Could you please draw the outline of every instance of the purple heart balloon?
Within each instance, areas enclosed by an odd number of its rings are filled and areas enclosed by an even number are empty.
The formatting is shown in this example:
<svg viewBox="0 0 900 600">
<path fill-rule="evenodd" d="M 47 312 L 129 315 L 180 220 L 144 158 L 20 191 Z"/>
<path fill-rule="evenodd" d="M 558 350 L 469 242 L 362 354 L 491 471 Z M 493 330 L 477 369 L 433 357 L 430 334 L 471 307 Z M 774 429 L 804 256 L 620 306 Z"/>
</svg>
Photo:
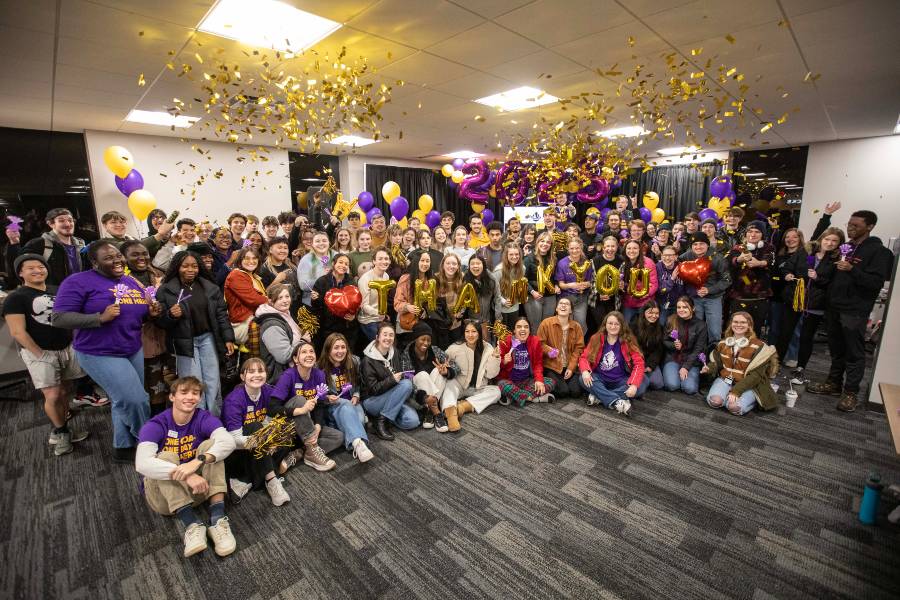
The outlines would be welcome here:
<svg viewBox="0 0 900 600">
<path fill-rule="evenodd" d="M 144 183 L 143 177 L 136 169 L 132 169 L 126 176 L 124 179 L 117 176 L 115 176 L 115 183 L 119 191 L 126 197 L 130 196 L 135 191 L 143 189 Z"/>
</svg>

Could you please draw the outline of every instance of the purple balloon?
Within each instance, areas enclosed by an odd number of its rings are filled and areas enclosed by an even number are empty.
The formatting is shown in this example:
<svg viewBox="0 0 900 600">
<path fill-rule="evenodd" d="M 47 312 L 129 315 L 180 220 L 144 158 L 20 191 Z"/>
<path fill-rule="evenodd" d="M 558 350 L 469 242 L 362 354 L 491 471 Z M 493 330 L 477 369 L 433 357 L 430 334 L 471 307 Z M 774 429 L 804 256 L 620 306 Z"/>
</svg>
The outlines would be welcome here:
<svg viewBox="0 0 900 600">
<path fill-rule="evenodd" d="M 705 208 L 699 211 L 698 215 L 702 221 L 708 219 L 718 219 L 718 214 L 714 209 L 710 208 Z"/>
<path fill-rule="evenodd" d="M 465 164 L 465 160 L 461 158 L 457 158 L 452 161 L 451 165 L 457 170 L 461 170 L 462 168 Z"/>
<path fill-rule="evenodd" d="M 432 229 L 440 225 L 441 217 L 441 213 L 435 210 L 432 210 L 427 213 L 425 221 L 427 226 Z"/>
<path fill-rule="evenodd" d="M 399 196 L 394 199 L 390 205 L 390 211 L 393 216 L 398 222 L 408 215 L 409 205 L 407 199 L 401 196 Z"/>
<path fill-rule="evenodd" d="M 600 223 L 597 224 L 605 223 L 607 217 L 609 213 L 612 209 L 610 207 L 606 207 L 601 209 L 600 210 Z"/>
<path fill-rule="evenodd" d="M 652 218 L 652 212 L 648 208 L 644 207 L 640 207 L 639 211 L 640 217 L 645 223 L 650 222 Z"/>
<path fill-rule="evenodd" d="M 370 210 L 366 212 L 367 222 L 371 223 L 375 217 L 379 216 L 383 216 L 382 211 L 377 207 L 375 207 L 370 209 Z"/>
<path fill-rule="evenodd" d="M 137 170 L 133 169 L 126 175 L 125 179 L 115 176 L 115 183 L 120 192 L 126 197 L 130 196 L 134 191 L 142 189 L 144 185 L 144 181 L 142 175 Z"/>
<path fill-rule="evenodd" d="M 731 178 L 727 176 L 720 176 L 713 179 L 710 184 L 709 190 L 712 197 L 724 198 L 732 193 L 732 185 Z"/>
<path fill-rule="evenodd" d="M 367 212 L 373 208 L 374 204 L 374 198 L 372 194 L 368 191 L 364 191 L 359 194 L 358 199 L 358 206 L 363 212 Z"/>
<path fill-rule="evenodd" d="M 458 184 L 454 182 L 450 179 L 448 177 L 447 182 L 448 185 L 451 190 L 455 190 L 457 189 L 459 184 Z"/>
<path fill-rule="evenodd" d="M 486 225 L 494 220 L 494 214 L 490 209 L 486 208 L 482 210 L 481 215 L 483 224 Z"/>
</svg>

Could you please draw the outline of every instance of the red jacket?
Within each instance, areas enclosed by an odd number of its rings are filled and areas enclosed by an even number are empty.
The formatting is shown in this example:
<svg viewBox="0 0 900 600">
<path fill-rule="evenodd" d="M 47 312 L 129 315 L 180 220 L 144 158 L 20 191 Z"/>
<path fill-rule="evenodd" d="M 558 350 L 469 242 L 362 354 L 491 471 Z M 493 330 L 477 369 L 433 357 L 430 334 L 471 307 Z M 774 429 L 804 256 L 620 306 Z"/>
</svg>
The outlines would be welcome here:
<svg viewBox="0 0 900 600">
<path fill-rule="evenodd" d="M 542 344 L 539 338 L 534 335 L 529 335 L 525 342 L 526 348 L 528 352 L 532 370 L 532 375 L 535 381 L 543 381 L 543 359 Z M 508 335 L 505 339 L 500 342 L 499 348 L 501 359 L 501 365 L 498 379 L 509 379 L 511 371 L 513 366 L 513 362 L 505 363 L 503 358 L 510 352 L 512 341 L 512 335 Z"/>
<path fill-rule="evenodd" d="M 267 303 L 268 299 L 264 291 L 264 286 L 258 277 L 239 269 L 234 269 L 227 275 L 224 286 L 224 296 L 226 301 L 230 322 L 235 323 L 243 322 L 254 315 L 257 308 L 262 305 Z"/>
<path fill-rule="evenodd" d="M 643 380 L 645 365 L 643 357 L 640 351 L 636 348 L 631 348 L 623 341 L 619 340 L 621 351 L 626 364 L 626 368 L 630 371 L 627 383 L 634 386 L 639 387 Z M 592 372 L 602 358 L 602 349 L 606 338 L 599 332 L 592 336 L 581 355 L 579 362 L 579 367 L 580 371 Z M 599 335 L 599 341 L 598 350 L 595 357 L 591 359 L 588 354 L 590 348 Z"/>
</svg>

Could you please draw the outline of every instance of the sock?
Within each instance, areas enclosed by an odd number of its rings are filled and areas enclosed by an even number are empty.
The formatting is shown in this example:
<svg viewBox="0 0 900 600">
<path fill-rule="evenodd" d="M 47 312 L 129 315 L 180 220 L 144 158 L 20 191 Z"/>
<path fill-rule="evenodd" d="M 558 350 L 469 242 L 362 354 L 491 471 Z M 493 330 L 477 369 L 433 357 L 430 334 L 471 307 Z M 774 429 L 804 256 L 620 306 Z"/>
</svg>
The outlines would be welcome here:
<svg viewBox="0 0 900 600">
<path fill-rule="evenodd" d="M 186 505 L 176 511 L 176 515 L 186 528 L 187 527 L 195 523 L 202 523 L 191 505 Z"/>
<path fill-rule="evenodd" d="M 209 507 L 210 523 L 213 526 L 217 524 L 219 520 L 225 516 L 225 508 L 224 501 L 220 501 L 215 503 L 210 503 Z"/>
<path fill-rule="evenodd" d="M 69 433 L 69 429 L 68 428 L 65 424 L 61 427 L 54 427 L 53 429 L 53 433 L 58 434 Z"/>
</svg>

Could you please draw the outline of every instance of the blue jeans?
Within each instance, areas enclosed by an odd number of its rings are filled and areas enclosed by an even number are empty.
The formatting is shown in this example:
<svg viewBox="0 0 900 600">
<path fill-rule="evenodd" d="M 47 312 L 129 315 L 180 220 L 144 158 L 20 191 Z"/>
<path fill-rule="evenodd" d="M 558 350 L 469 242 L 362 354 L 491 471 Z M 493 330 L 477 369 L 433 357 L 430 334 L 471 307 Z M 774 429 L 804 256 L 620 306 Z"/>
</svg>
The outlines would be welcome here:
<svg viewBox="0 0 900 600">
<path fill-rule="evenodd" d="M 650 388 L 657 390 L 664 388 L 664 383 L 661 369 L 657 367 L 649 373 L 645 372 L 642 382 L 638 390 L 637 396 L 643 396 L 647 389 Z"/>
<path fill-rule="evenodd" d="M 706 321 L 708 332 L 708 343 L 713 344 L 721 339 L 723 314 L 722 297 L 708 298 L 710 297 L 696 297 L 694 299 L 695 317 Z"/>
<path fill-rule="evenodd" d="M 377 335 L 378 328 L 381 322 L 375 322 L 373 323 L 360 324 L 360 329 L 363 334 L 368 341 L 374 340 Z"/>
<path fill-rule="evenodd" d="M 639 314 L 643 310 L 639 307 L 636 308 L 632 307 L 623 307 L 623 314 L 626 324 L 630 324 L 635 315 Z"/>
<path fill-rule="evenodd" d="M 665 389 L 669 391 L 682 391 L 687 394 L 696 394 L 699 388 L 699 381 L 700 369 L 696 366 L 689 369 L 687 378 L 683 381 L 680 379 L 679 372 L 681 365 L 672 360 L 664 364 L 662 371 Z"/>
<path fill-rule="evenodd" d="M 727 397 L 732 387 L 721 378 L 717 377 L 711 386 L 706 398 L 707 403 L 714 408 L 720 408 L 724 406 L 733 414 L 737 415 L 741 415 L 745 414 L 754 408 L 757 402 L 755 393 L 751 390 L 747 390 L 739 396 L 738 405 L 734 407 L 727 406 Z M 713 397 L 718 397 L 721 404 L 715 404 L 712 400 Z"/>
<path fill-rule="evenodd" d="M 193 338 L 193 357 L 182 356 L 176 355 L 176 370 L 178 377 L 194 376 L 204 384 L 205 390 L 202 398 L 201 407 L 219 417 L 221 409 L 221 397 L 218 356 L 217 351 L 212 333 L 207 333 Z"/>
<path fill-rule="evenodd" d="M 629 386 L 626 381 L 617 386 L 605 384 L 600 376 L 594 373 L 592 376 L 592 382 L 591 386 L 585 386 L 583 381 L 579 375 L 579 383 L 588 393 L 594 395 L 607 409 L 619 399 L 626 398 L 625 393 Z"/>
<path fill-rule="evenodd" d="M 800 319 L 797 324 L 792 335 L 790 344 L 789 345 L 786 356 L 786 360 L 798 360 L 799 356 L 800 336 L 805 315 L 801 315 Z"/>
<path fill-rule="evenodd" d="M 140 429 L 150 417 L 149 395 L 144 388 L 144 368 L 143 349 L 130 356 L 106 356 L 86 354 L 78 351 L 75 352 L 79 364 L 90 377 L 106 391 L 111 404 L 111 413 L 113 428 L 113 448 L 127 448 L 136 446 Z"/>
<path fill-rule="evenodd" d="M 403 379 L 392 388 L 381 395 L 373 396 L 363 400 L 363 407 L 368 414 L 374 416 L 383 416 L 401 429 L 414 429 L 420 425 L 420 420 L 417 413 L 412 407 L 405 404 L 406 400 L 412 396 L 414 390 L 412 381 L 408 379 Z"/>
<path fill-rule="evenodd" d="M 766 339 L 767 343 L 772 344 L 777 343 L 782 321 L 786 307 L 784 303 L 773 299 L 770 303 L 769 312 L 768 331 Z M 757 333 L 761 330 L 763 324 L 756 324 Z"/>
<path fill-rule="evenodd" d="M 344 434 L 344 443 L 346 448 L 350 450 L 353 441 L 360 438 L 367 442 L 368 438 L 363 425 L 364 414 L 361 404 L 354 405 L 348 400 L 342 398 L 336 403 L 327 405 L 328 414 L 329 420 L 333 422 L 334 426 Z"/>
</svg>

